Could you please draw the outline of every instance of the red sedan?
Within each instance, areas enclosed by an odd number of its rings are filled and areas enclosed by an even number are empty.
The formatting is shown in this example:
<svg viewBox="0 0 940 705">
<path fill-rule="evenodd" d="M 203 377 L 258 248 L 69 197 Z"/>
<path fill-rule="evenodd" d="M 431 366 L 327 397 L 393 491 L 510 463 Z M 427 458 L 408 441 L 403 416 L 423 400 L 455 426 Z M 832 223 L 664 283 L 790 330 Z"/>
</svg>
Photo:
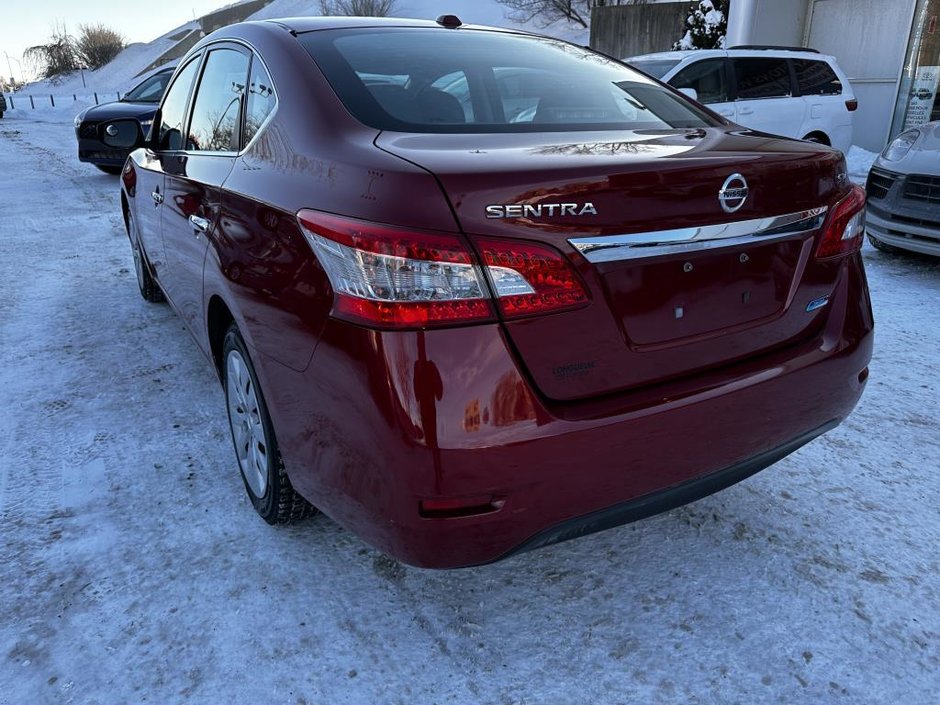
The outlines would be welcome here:
<svg viewBox="0 0 940 705">
<path fill-rule="evenodd" d="M 179 64 L 148 136 L 125 164 L 121 200 L 142 296 L 170 302 L 216 369 L 224 388 L 237 459 L 247 492 L 261 517 L 272 523 L 295 520 L 319 509 L 372 544 L 414 566 L 469 566 L 649 516 L 724 488 L 773 463 L 833 427 L 851 412 L 864 389 L 871 354 L 873 321 L 861 255 L 865 193 L 849 183 L 842 153 L 819 145 L 773 137 L 734 125 L 651 78 L 597 54 L 558 40 L 462 24 L 450 15 L 436 21 L 319 18 L 256 22 L 230 26 L 203 39 Z"/>
</svg>

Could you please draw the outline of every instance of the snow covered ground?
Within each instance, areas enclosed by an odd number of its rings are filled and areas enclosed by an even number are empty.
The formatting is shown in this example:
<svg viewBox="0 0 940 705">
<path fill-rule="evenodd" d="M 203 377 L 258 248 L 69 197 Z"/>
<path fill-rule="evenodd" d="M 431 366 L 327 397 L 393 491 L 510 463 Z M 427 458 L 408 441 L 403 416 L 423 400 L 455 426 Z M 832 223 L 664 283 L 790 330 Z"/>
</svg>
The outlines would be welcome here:
<svg viewBox="0 0 940 705">
<path fill-rule="evenodd" d="M 862 148 L 854 144 L 846 155 L 847 167 L 850 179 L 855 183 L 864 186 L 867 180 L 868 174 L 874 161 L 878 155 Z"/>
<path fill-rule="evenodd" d="M 3 705 L 155 703 L 262 704 L 456 703 L 462 704 L 767 703 L 934 704 L 940 691 L 940 388 L 940 261 L 865 250 L 879 330 L 869 386 L 859 408 L 841 427 L 740 485 L 665 515 L 477 569 L 433 573 L 401 566 L 322 517 L 292 528 L 271 528 L 258 519 L 245 498 L 231 451 L 220 388 L 181 323 L 165 305 L 147 305 L 137 294 L 129 248 L 121 225 L 117 180 L 77 162 L 70 113 L 46 110 L 42 122 L 15 116 L 0 122 L 0 699 Z"/>
</svg>

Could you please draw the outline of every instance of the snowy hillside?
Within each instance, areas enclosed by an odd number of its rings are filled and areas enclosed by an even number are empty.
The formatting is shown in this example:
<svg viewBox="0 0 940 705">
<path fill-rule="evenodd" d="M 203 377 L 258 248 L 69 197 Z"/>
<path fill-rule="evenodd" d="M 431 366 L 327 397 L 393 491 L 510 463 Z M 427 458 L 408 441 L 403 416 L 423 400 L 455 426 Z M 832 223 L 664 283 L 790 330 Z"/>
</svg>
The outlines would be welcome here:
<svg viewBox="0 0 940 705">
<path fill-rule="evenodd" d="M 142 79 L 137 75 L 177 43 L 173 38 L 198 29 L 198 22 L 190 21 L 174 29 L 149 43 L 136 43 L 128 45 L 114 60 L 96 71 L 85 70 L 84 75 L 84 86 L 80 71 L 62 80 L 54 81 L 47 80 L 35 82 L 17 92 L 16 94 L 44 96 L 49 94 L 62 95 L 74 94 L 89 95 L 93 92 L 108 93 L 119 91 L 126 91 Z"/>
<path fill-rule="evenodd" d="M 141 80 L 139 74 L 175 45 L 175 38 L 198 29 L 198 23 L 191 20 L 149 43 L 136 43 L 128 46 L 111 62 L 97 71 L 84 71 L 84 80 L 79 72 L 56 82 L 38 81 L 19 91 L 17 95 L 49 96 L 90 95 L 94 92 L 109 94 L 128 90 Z M 456 14 L 466 23 L 518 28 L 550 35 L 587 45 L 589 32 L 573 24 L 559 23 L 544 28 L 536 24 L 522 25 L 507 20 L 505 7 L 495 0 L 399 0 L 395 16 L 423 19 L 434 19 L 443 14 Z M 315 16 L 321 14 L 319 0 L 275 0 L 266 7 L 250 16 L 249 21 L 282 17 Z"/>
</svg>

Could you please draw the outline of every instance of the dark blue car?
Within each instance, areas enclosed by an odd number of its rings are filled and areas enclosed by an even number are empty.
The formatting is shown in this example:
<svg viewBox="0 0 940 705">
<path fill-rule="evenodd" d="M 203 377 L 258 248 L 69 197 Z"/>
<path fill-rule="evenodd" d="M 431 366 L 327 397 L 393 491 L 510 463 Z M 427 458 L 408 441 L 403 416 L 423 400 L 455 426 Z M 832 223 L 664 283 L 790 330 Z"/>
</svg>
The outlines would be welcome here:
<svg viewBox="0 0 940 705">
<path fill-rule="evenodd" d="M 91 163 L 104 172 L 114 174 L 120 173 L 128 154 L 149 130 L 156 110 L 175 68 L 170 66 L 150 76 L 126 93 L 121 100 L 87 108 L 76 116 L 75 121 L 79 160 Z"/>
</svg>

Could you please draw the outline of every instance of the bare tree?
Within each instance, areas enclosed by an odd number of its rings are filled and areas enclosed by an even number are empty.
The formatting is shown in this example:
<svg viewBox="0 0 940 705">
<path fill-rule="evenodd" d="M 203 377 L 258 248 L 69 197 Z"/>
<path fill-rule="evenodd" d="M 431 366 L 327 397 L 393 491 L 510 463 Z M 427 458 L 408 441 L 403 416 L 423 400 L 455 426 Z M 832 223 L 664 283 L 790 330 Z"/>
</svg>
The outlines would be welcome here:
<svg viewBox="0 0 940 705">
<path fill-rule="evenodd" d="M 591 10 L 595 7 L 639 4 L 643 4 L 644 0 L 497 0 L 510 10 L 509 17 L 514 21 L 525 24 L 531 22 L 544 27 L 561 20 L 577 24 L 586 29 L 589 25 Z"/>
<path fill-rule="evenodd" d="M 25 59 L 34 65 L 41 77 L 54 79 L 77 69 L 79 65 L 75 50 L 74 40 L 67 32 L 66 27 L 63 25 L 54 27 L 48 43 L 34 46 L 27 48 L 24 53 Z"/>
<path fill-rule="evenodd" d="M 100 24 L 96 25 L 79 25 L 79 33 L 75 43 L 75 51 L 80 61 L 89 68 L 96 69 L 110 62 L 124 48 L 125 44 L 123 36 L 114 30 Z"/>
<path fill-rule="evenodd" d="M 389 15 L 395 10 L 396 0 L 320 0 L 321 11 L 324 15 L 341 16 L 368 16 L 385 17 Z"/>
</svg>

